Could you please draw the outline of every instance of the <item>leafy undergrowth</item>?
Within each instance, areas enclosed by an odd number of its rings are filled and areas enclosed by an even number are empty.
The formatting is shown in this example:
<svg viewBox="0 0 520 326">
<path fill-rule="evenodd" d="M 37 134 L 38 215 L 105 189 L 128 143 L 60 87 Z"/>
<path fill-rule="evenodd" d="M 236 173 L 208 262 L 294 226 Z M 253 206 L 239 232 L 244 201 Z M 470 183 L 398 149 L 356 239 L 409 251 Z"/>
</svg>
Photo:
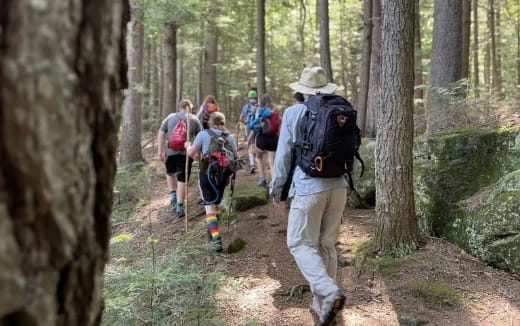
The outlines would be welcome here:
<svg viewBox="0 0 520 326">
<path fill-rule="evenodd" d="M 205 258 L 206 254 L 191 244 L 193 237 L 190 233 L 183 237 L 178 245 L 160 257 L 154 257 L 151 247 L 147 255 L 138 244 L 133 244 L 134 238 L 117 236 L 123 241 L 111 243 L 112 255 L 112 262 L 107 268 L 105 274 L 105 309 L 103 321 L 103 325 L 222 325 L 223 321 L 215 313 L 216 309 L 215 302 L 212 298 L 217 288 L 222 275 L 220 270 L 205 268 L 210 264 Z M 150 248 L 155 240 L 148 239 Z"/>
<path fill-rule="evenodd" d="M 223 274 L 223 268 L 213 264 L 212 257 L 207 255 L 207 248 L 198 241 L 202 232 L 197 228 L 187 233 L 180 234 L 174 245 L 168 245 L 166 239 L 156 230 L 152 231 L 152 218 L 157 218 L 157 212 L 147 213 L 143 216 L 141 211 L 151 209 L 153 196 L 151 189 L 156 189 L 158 179 L 164 179 L 163 175 L 155 169 L 154 165 L 122 167 L 118 169 L 114 191 L 114 205 L 112 219 L 114 233 L 110 243 L 110 261 L 105 270 L 105 285 L 104 289 L 105 307 L 102 325 L 226 325 L 216 312 L 216 303 L 213 298 Z"/>
</svg>

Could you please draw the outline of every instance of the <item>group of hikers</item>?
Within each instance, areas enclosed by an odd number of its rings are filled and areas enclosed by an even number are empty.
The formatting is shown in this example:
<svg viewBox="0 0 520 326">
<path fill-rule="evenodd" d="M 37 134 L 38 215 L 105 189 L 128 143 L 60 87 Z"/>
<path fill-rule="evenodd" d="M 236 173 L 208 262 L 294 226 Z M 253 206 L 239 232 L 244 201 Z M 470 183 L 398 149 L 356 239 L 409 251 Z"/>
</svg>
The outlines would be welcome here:
<svg viewBox="0 0 520 326">
<path fill-rule="evenodd" d="M 283 110 L 283 118 L 274 107 L 269 94 L 263 94 L 258 102 L 257 90 L 251 88 L 247 93 L 247 102 L 242 109 L 239 120 L 246 126 L 245 139 L 248 145 L 249 173 L 259 172 L 258 186 L 268 188 L 275 206 L 281 210 L 290 201 L 287 231 L 287 245 L 302 274 L 309 283 L 313 297 L 309 308 L 318 325 L 335 325 L 336 316 L 343 307 L 346 297 L 336 282 L 337 264 L 337 254 L 335 244 L 338 238 L 340 224 L 346 202 L 348 182 L 345 174 L 354 150 L 352 146 L 356 141 L 340 141 L 349 136 L 355 136 L 355 113 L 346 100 L 334 94 L 337 85 L 328 83 L 324 69 L 320 67 L 305 67 L 298 81 L 288 85 L 293 91 L 293 105 Z M 184 200 L 185 189 L 193 160 L 199 160 L 199 170 L 198 181 L 201 199 L 205 208 L 207 228 L 213 251 L 222 253 L 223 249 L 217 216 L 225 188 L 240 166 L 237 156 L 237 142 L 225 126 L 225 116 L 221 113 L 213 96 L 207 96 L 196 115 L 191 114 L 193 106 L 189 100 L 182 100 L 176 113 L 170 114 L 163 122 L 157 135 L 159 159 L 165 162 L 170 200 L 178 217 L 185 216 Z M 271 175 L 269 184 L 265 173 L 264 154 L 266 152 Z"/>
</svg>

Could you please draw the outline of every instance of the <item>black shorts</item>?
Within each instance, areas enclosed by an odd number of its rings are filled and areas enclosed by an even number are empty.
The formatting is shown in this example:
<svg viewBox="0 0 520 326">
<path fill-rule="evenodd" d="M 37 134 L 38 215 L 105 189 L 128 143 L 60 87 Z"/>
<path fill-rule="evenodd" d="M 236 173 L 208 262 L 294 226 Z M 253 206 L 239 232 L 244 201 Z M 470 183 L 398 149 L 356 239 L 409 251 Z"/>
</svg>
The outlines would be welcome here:
<svg viewBox="0 0 520 326">
<path fill-rule="evenodd" d="M 277 148 L 278 136 L 276 135 L 272 135 L 257 134 L 255 140 L 255 145 L 258 150 L 263 151 L 268 151 L 275 152 Z"/>
<path fill-rule="evenodd" d="M 218 182 L 216 176 L 210 176 L 209 178 L 207 173 L 199 171 L 199 187 L 202 199 L 205 205 L 218 205 L 222 200 L 225 188 L 229 183 L 229 179 L 232 173 L 226 170 L 223 175 L 220 175 L 220 182 Z"/>
<path fill-rule="evenodd" d="M 181 154 L 177 154 L 168 156 L 165 163 L 166 169 L 167 174 L 171 176 L 176 175 L 177 181 L 181 182 L 185 182 L 186 178 L 185 176 L 185 172 L 186 156 Z M 192 174 L 191 173 L 191 169 L 194 160 L 190 157 L 188 165 L 188 175 Z M 187 179 L 189 180 L 189 175 Z"/>
</svg>

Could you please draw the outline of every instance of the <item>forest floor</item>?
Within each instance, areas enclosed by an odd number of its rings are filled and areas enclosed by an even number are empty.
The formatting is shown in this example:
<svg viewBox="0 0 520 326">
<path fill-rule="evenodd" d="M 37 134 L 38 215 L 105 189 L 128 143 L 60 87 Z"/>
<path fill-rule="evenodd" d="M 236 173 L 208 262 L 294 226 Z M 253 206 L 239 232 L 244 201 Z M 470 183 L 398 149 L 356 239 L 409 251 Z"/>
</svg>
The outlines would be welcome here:
<svg viewBox="0 0 520 326">
<path fill-rule="evenodd" d="M 520 325 L 520 277 L 488 266 L 443 239 L 428 237 L 424 246 L 406 257 L 395 259 L 387 257 L 363 258 L 358 254 L 371 237 L 375 214 L 373 210 L 357 210 L 346 208 L 337 245 L 339 258 L 338 282 L 347 295 L 346 305 L 338 321 L 338 325 L 480 325 L 512 326 Z M 226 249 L 223 254 L 207 253 L 210 261 L 205 268 L 222 270 L 220 286 L 214 297 L 217 306 L 216 313 L 229 325 L 315 325 L 309 310 L 311 296 L 305 287 L 296 288 L 292 296 L 287 295 L 293 287 L 306 284 L 286 246 L 287 213 L 276 209 L 271 203 L 241 213 L 238 220 L 228 227 L 221 225 L 221 232 L 225 249 L 238 236 L 247 242 L 244 249 L 238 253 L 228 254 Z M 143 223 L 141 236 L 145 237 L 150 231 L 157 240 L 156 252 L 158 256 L 169 248 L 177 245 L 185 230 L 184 219 L 177 219 L 169 209 L 162 163 L 152 159 L 153 149 L 150 144 L 145 150 L 145 154 L 157 173 L 152 177 L 149 202 L 139 208 L 131 220 L 150 220 L 152 224 Z M 202 244 L 207 242 L 203 220 L 204 208 L 198 202 L 198 187 L 194 184 L 189 186 L 189 229 L 198 231 L 193 233 L 196 241 Z M 255 185 L 258 177 L 243 170 L 238 173 L 236 182 Z M 127 226 L 123 223 L 114 227 L 113 234 L 123 232 Z M 244 152 L 244 144 L 240 143 L 241 151 Z"/>
</svg>

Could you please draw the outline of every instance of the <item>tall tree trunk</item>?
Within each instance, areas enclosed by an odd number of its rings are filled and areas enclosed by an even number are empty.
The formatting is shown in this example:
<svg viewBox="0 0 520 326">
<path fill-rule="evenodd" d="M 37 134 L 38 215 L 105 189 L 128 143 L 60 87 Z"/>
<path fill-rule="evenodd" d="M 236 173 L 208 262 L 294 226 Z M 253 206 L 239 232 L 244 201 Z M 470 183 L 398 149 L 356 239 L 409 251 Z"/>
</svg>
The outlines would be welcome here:
<svg viewBox="0 0 520 326">
<path fill-rule="evenodd" d="M 351 91 L 351 98 L 353 99 L 357 99 L 359 95 L 358 87 L 359 85 L 358 74 L 355 72 L 360 68 L 356 65 L 355 60 L 349 60 L 349 66 L 347 70 L 346 68 L 348 75 L 347 74 L 350 87 L 349 88 Z M 354 53 L 352 53 L 356 50 L 351 47 L 350 50 L 349 48 L 351 58 L 354 57 Z"/>
<path fill-rule="evenodd" d="M 162 47 L 157 46 L 157 42 L 153 39 L 152 48 L 152 59 L 153 57 L 152 74 L 152 107 L 154 108 L 153 115 L 154 119 L 161 120 L 158 118 L 162 115 L 160 113 L 161 109 L 160 104 L 160 90 L 162 77 L 161 73 L 160 64 L 160 58 L 159 49 Z"/>
<path fill-rule="evenodd" d="M 479 26 L 478 21 L 478 0 L 473 0 L 473 8 L 472 6 L 473 14 L 473 87 L 475 90 L 475 96 L 479 97 L 479 89 L 478 91 L 479 85 L 479 34 L 478 30 Z"/>
<path fill-rule="evenodd" d="M 158 47 L 158 58 L 159 66 L 158 64 L 159 72 L 159 76 L 158 81 L 160 81 L 159 87 L 158 98 L 158 111 L 159 117 L 158 115 L 158 120 L 163 120 L 161 119 L 165 116 L 163 111 L 163 107 L 164 91 L 165 87 L 164 83 L 165 79 L 164 74 L 165 74 L 164 59 L 164 40 L 163 43 L 159 46 Z"/>
<path fill-rule="evenodd" d="M 365 137 L 376 138 L 376 123 L 379 104 L 378 102 L 381 85 L 380 77 L 381 69 L 381 0 L 373 0 L 373 9 L 372 20 L 373 24 L 372 39 L 371 64 L 370 65 L 370 76 L 369 91 L 367 105 L 367 114 L 365 130 Z"/>
<path fill-rule="evenodd" d="M 307 11 L 306 7 L 305 0 L 300 0 L 299 19 L 298 31 L 300 47 L 302 61 L 303 60 L 305 59 L 305 27 L 307 15 Z"/>
<path fill-rule="evenodd" d="M 101 322 L 102 306 L 103 270 L 108 258 L 108 244 L 110 236 L 110 222 L 120 108 L 122 103 L 121 90 L 126 87 L 125 31 L 129 15 L 128 2 L 120 0 L 80 0 L 35 2 L 26 0 L 0 1 L 0 178 L 0 305 L 0 325 L 25 325 L 40 326 L 63 325 L 97 325 Z"/>
<path fill-rule="evenodd" d="M 177 36 L 178 26 L 174 23 L 170 22 L 165 24 L 164 29 L 163 65 L 163 90 L 162 113 L 164 117 L 171 113 L 176 112 L 177 105 L 176 90 L 176 71 L 177 53 L 176 55 L 177 47 Z"/>
<path fill-rule="evenodd" d="M 519 88 L 520 86 L 520 10 L 518 10 L 517 13 L 516 33 L 517 39 L 517 54 L 516 58 L 517 78 L 517 88 Z M 517 8 L 520 8 L 520 0 L 517 0 Z M 518 91 L 517 93 L 517 97 L 520 97 L 520 93 Z"/>
<path fill-rule="evenodd" d="M 416 249 L 419 245 L 420 235 L 415 210 L 413 186 L 413 167 L 412 156 L 413 134 L 413 111 L 414 57 L 413 53 L 414 25 L 408 23 L 414 19 L 414 2 L 407 0 L 382 0 L 382 11 L 384 18 L 382 23 L 381 70 L 381 81 L 384 86 L 380 93 L 380 102 L 385 104 L 385 109 L 378 112 L 377 124 L 379 129 L 376 145 L 376 218 L 374 240 L 375 249 L 380 252 L 402 255 Z"/>
<path fill-rule="evenodd" d="M 327 75 L 327 79 L 329 83 L 333 83 L 333 73 L 332 69 L 330 48 L 329 27 L 329 9 L 328 0 L 318 0 L 319 34 L 320 32 L 320 63 L 322 67 L 325 71 Z"/>
<path fill-rule="evenodd" d="M 132 163 L 143 162 L 141 148 L 142 103 L 143 65 L 144 28 L 142 22 L 142 12 L 137 5 L 132 10 L 132 19 L 128 26 L 128 30 L 129 34 L 127 38 L 128 60 L 129 67 L 128 72 L 128 77 L 129 87 L 125 92 L 126 94 L 123 106 L 120 151 L 120 163 L 123 165 Z"/>
<path fill-rule="evenodd" d="M 265 0 L 256 0 L 257 6 L 257 21 L 256 56 L 257 90 L 259 96 L 266 93 L 266 82 L 265 80 L 266 76 L 265 53 Z"/>
<path fill-rule="evenodd" d="M 215 19 L 215 14 L 218 13 L 218 8 L 214 7 L 210 7 L 210 13 L 211 17 L 210 21 L 206 23 L 206 36 L 204 48 L 204 62 L 203 77 L 202 98 L 205 98 L 208 94 L 217 97 L 217 66 L 216 66 L 218 58 L 218 32 Z M 209 6 L 216 6 L 216 2 L 211 2 Z"/>
<path fill-rule="evenodd" d="M 470 36 L 471 14 L 471 0 L 462 0 L 462 50 L 461 48 L 462 56 L 461 75 L 461 79 L 469 78 L 469 64 L 470 42 Z"/>
<path fill-rule="evenodd" d="M 484 51 L 484 80 L 485 86 L 487 90 L 491 90 L 491 49 L 490 42 L 488 41 L 485 46 Z"/>
<path fill-rule="evenodd" d="M 448 87 L 461 78 L 462 42 L 462 4 L 460 0 L 435 0 L 434 11 L 434 27 L 431 60 L 431 82 L 430 111 L 428 116 L 427 125 L 429 132 L 435 132 L 445 128 L 449 122 L 446 115 L 450 99 L 444 95 L 443 88 Z"/>
<path fill-rule="evenodd" d="M 177 56 L 177 60 L 176 64 L 177 74 L 176 82 L 177 86 L 176 93 L 176 97 L 180 102 L 183 98 L 183 65 L 182 54 Z"/>
<path fill-rule="evenodd" d="M 499 96 L 503 95 L 502 67 L 502 50 L 501 41 L 502 37 L 501 28 L 501 17 L 500 12 L 501 4 L 500 0 L 496 0 L 495 13 L 495 35 L 496 57 L 496 69 L 493 71 L 496 71 L 496 89 Z"/>
<path fill-rule="evenodd" d="M 357 104 L 359 118 L 357 122 L 362 134 L 360 135 L 365 136 L 365 130 L 367 110 L 367 103 L 370 78 L 370 61 L 372 46 L 372 24 L 371 20 L 372 16 L 372 0 L 364 0 L 363 7 L 364 5 L 364 31 L 362 43 L 362 60 L 360 72 L 360 83 L 359 90 L 360 88 Z"/>
<path fill-rule="evenodd" d="M 489 0 L 488 15 L 488 28 L 490 36 L 491 46 L 490 50 L 491 68 L 491 86 L 492 92 L 497 92 L 498 88 L 498 77 L 499 71 L 498 73 L 497 54 L 496 38 L 495 23 L 495 0 Z"/>
<path fill-rule="evenodd" d="M 351 64 L 353 60 L 349 60 L 349 45 L 345 34 L 346 30 L 349 30 L 348 21 L 345 17 L 346 17 L 346 10 L 344 10 L 342 5 L 340 16 L 340 49 L 339 49 L 341 57 L 341 73 L 342 84 L 344 87 L 344 94 L 346 98 L 350 98 L 353 106 L 357 108 L 357 98 L 353 96 L 353 92 L 350 86 L 349 82 L 350 74 L 350 70 L 349 63 Z"/>
<path fill-rule="evenodd" d="M 151 114 L 151 107 L 152 79 L 151 77 L 152 73 L 152 67 L 153 63 L 152 56 L 152 40 L 148 37 L 144 37 L 143 34 L 144 40 L 144 46 L 143 69 L 143 88 L 144 90 L 142 104 L 143 102 L 143 109 L 142 118 L 147 119 Z"/>
<path fill-rule="evenodd" d="M 205 53 L 204 44 L 205 40 L 201 37 L 199 42 L 200 50 L 198 53 L 198 67 L 197 74 L 198 72 L 197 83 L 196 94 L 195 99 L 196 97 L 196 103 L 198 106 L 202 104 L 203 98 L 202 98 L 204 90 L 204 61 Z M 201 20 L 200 25 L 200 30 L 203 31 L 205 30 L 205 24 L 204 20 Z"/>
<path fill-rule="evenodd" d="M 414 21 L 415 23 L 414 36 L 415 74 L 414 78 L 415 82 L 415 86 L 423 85 L 424 83 L 423 77 L 422 54 L 421 28 L 420 17 L 420 0 L 415 0 L 415 16 Z M 423 89 L 419 88 L 414 91 L 414 95 L 416 99 L 422 99 L 424 95 Z"/>
</svg>

